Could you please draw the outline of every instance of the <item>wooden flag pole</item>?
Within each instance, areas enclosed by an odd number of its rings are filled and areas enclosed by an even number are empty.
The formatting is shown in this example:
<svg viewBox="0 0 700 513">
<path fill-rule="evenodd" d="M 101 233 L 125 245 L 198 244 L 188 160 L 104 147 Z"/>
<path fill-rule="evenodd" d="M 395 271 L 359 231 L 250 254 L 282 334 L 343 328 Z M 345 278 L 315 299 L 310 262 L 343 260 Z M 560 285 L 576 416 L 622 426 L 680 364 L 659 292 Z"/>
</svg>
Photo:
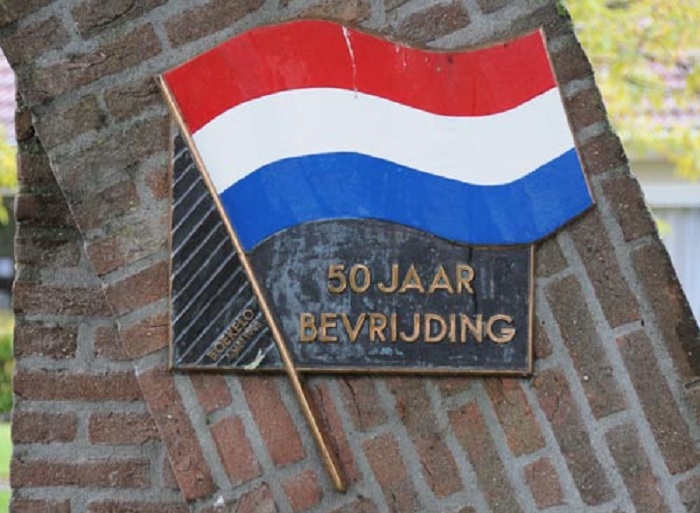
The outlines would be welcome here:
<svg viewBox="0 0 700 513">
<path fill-rule="evenodd" d="M 179 126 L 188 147 L 197 166 L 200 170 L 205 183 L 210 192 L 233 244 L 235 250 L 251 284 L 274 340 L 278 348 L 285 371 L 299 402 L 314 439 L 319 449 L 326 468 L 335 487 L 338 491 L 345 492 L 348 485 L 340 466 L 336 455 L 330 445 L 327 435 L 322 428 L 311 403 L 308 393 L 301 380 L 276 319 L 270 309 L 265 296 L 235 230 L 231 224 L 224 210 L 199 153 L 194 144 L 192 138 L 171 92 L 162 76 L 157 76 L 156 80 L 165 98 L 169 109 Z"/>
</svg>

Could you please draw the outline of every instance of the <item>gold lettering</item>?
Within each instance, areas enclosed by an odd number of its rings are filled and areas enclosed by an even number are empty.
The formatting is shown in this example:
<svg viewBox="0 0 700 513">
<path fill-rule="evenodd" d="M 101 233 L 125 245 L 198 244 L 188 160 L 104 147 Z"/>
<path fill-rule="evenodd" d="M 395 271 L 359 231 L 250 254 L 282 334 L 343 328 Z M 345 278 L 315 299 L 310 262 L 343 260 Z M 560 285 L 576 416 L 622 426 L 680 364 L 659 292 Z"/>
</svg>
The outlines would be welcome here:
<svg viewBox="0 0 700 513">
<path fill-rule="evenodd" d="M 399 338 L 403 341 L 408 343 L 412 343 L 418 340 L 420 333 L 420 314 L 416 312 L 413 316 L 413 333 L 409 336 L 403 331 L 399 333 Z"/>
<path fill-rule="evenodd" d="M 386 316 L 380 313 L 370 313 L 369 328 L 369 338 L 370 342 L 375 342 L 377 338 L 380 342 L 386 342 L 386 338 L 384 332 L 387 326 L 387 321 Z"/>
<path fill-rule="evenodd" d="M 454 314 L 449 314 L 449 340 L 452 344 L 456 342 L 456 315 Z"/>
<path fill-rule="evenodd" d="M 426 343 L 438 343 L 444 339 L 447 331 L 447 325 L 443 317 L 436 314 L 428 313 L 424 315 L 424 339 Z M 436 334 L 433 334 L 433 323 L 438 323 L 439 328 Z"/>
<path fill-rule="evenodd" d="M 385 283 L 378 283 L 377 287 L 379 291 L 388 294 L 393 293 L 397 290 L 398 286 L 399 276 L 399 268 L 398 264 L 392 264 L 391 269 L 391 283 L 388 287 Z"/>
<path fill-rule="evenodd" d="M 344 327 L 349 337 L 351 342 L 355 343 L 364 324 L 366 314 L 364 313 L 359 314 L 354 327 L 351 325 L 347 315 L 348 314 L 341 314 L 341 319 Z"/>
<path fill-rule="evenodd" d="M 345 265 L 343 264 L 333 264 L 328 267 L 328 283 L 327 287 L 329 292 L 336 294 L 340 294 L 345 291 L 347 286 L 347 282 L 345 274 L 344 275 Z M 337 280 L 337 284 L 332 284 L 330 280 Z"/>
<path fill-rule="evenodd" d="M 468 336 L 467 332 L 470 332 L 478 343 L 482 342 L 483 338 L 483 318 L 482 314 L 477 314 L 475 317 L 476 324 L 474 324 L 468 316 L 464 314 L 460 314 L 460 342 L 463 343 L 467 342 Z"/>
<path fill-rule="evenodd" d="M 207 352 L 206 356 L 212 360 L 218 360 L 221 355 L 227 351 L 232 344 L 236 343 L 240 345 L 239 338 L 243 342 L 248 341 L 244 331 L 246 327 L 255 317 L 255 313 L 251 308 L 246 308 L 239 316 L 229 328 L 213 346 Z M 234 346 L 234 353 L 236 348 Z"/>
<path fill-rule="evenodd" d="M 473 281 L 475 274 L 473 269 L 471 266 L 464 264 L 456 264 L 456 293 L 461 294 L 463 290 L 470 294 L 474 294 L 474 292 L 471 283 Z"/>
<path fill-rule="evenodd" d="M 315 324 L 315 317 L 310 313 L 300 313 L 300 329 L 299 338 L 300 342 L 313 342 L 316 340 L 317 332 Z"/>
<path fill-rule="evenodd" d="M 337 313 L 321 313 L 320 317 L 319 336 L 318 338 L 320 342 L 337 342 L 339 338 L 335 335 L 329 335 L 328 332 L 329 329 L 337 329 Z"/>
<path fill-rule="evenodd" d="M 449 294 L 453 294 L 454 291 L 446 272 L 445 271 L 444 266 L 440 265 L 430 286 L 428 290 L 428 294 L 433 294 L 437 290 L 446 290 Z"/>
<path fill-rule="evenodd" d="M 398 331 L 397 322 L 398 324 L 397 318 L 397 314 L 395 313 L 391 313 L 390 316 L 390 340 L 393 344 L 397 342 L 397 329 Z"/>
<path fill-rule="evenodd" d="M 351 269 L 349 275 L 349 282 L 351 290 L 356 293 L 363 293 L 367 291 L 371 284 L 371 274 L 369 269 L 366 265 L 360 264 L 355 264 Z M 358 272 L 362 272 L 364 276 L 362 281 L 362 285 L 358 285 L 357 277 Z"/>
<path fill-rule="evenodd" d="M 410 289 L 414 289 L 422 293 L 426 293 L 419 275 L 416 270 L 414 265 L 412 264 L 407 272 L 400 289 L 398 293 L 404 293 Z"/>
<path fill-rule="evenodd" d="M 509 342 L 514 338 L 516 331 L 514 327 L 509 325 L 514 321 L 510 316 L 503 314 L 496 314 L 489 319 L 486 325 L 487 336 L 494 342 L 498 344 L 505 344 Z M 493 331 L 493 325 L 498 321 L 503 321 L 507 324 L 501 328 L 497 335 Z"/>
</svg>

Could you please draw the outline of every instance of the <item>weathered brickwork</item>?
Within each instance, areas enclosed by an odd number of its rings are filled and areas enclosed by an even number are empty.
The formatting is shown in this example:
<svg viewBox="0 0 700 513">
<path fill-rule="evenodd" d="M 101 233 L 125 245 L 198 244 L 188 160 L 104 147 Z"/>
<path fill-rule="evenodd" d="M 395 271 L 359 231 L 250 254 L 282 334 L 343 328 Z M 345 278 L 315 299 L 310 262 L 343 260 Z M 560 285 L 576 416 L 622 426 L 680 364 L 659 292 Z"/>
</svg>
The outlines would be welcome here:
<svg viewBox="0 0 700 513">
<path fill-rule="evenodd" d="M 12 468 L 13 512 L 240 512 L 319 512 L 352 513 L 444 511 L 448 513 L 540 511 L 690 511 L 698 507 L 700 464 L 700 336 L 616 136 L 610 132 L 591 68 L 563 11 L 555 0 L 351 0 L 143 0 L 14 0 L 0 3 L 0 43 L 17 73 L 21 104 L 17 119 L 21 189 L 17 201 L 16 370 Z M 481 45 L 543 27 L 597 206 L 536 247 L 535 375 L 532 379 L 315 377 L 309 380 L 311 395 L 351 484 L 347 495 L 334 492 L 288 383 L 282 376 L 244 377 L 173 373 L 167 370 L 169 165 L 172 123 L 152 77 L 251 27 L 302 17 L 329 18 L 419 44 L 442 48 Z"/>
</svg>

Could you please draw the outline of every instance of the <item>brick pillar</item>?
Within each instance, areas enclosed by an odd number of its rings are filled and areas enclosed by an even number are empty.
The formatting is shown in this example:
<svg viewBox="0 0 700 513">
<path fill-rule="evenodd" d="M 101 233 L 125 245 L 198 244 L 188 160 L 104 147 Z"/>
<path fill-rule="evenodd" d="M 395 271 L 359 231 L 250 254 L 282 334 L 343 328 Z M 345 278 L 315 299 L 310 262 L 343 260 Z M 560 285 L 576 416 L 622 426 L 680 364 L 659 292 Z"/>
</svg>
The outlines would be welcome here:
<svg viewBox="0 0 700 513">
<path fill-rule="evenodd" d="M 610 130 L 592 71 L 558 2 L 518 0 L 453 0 L 429 2 L 398 0 L 245 0 L 146 0 L 139 2 L 84 0 L 28 0 L 0 4 L 0 44 L 16 71 L 23 104 L 18 119 L 21 188 L 17 204 L 16 357 L 13 476 L 13 511 L 112 512 L 327 511 L 338 512 L 411 511 L 486 512 L 540 511 L 556 505 L 565 510 L 689 511 L 700 502 L 700 427 L 700 336 L 617 137 Z M 536 248 L 536 365 L 533 379 L 316 377 L 308 381 L 351 484 L 347 495 L 334 492 L 285 378 L 179 374 L 167 370 L 169 182 L 172 129 L 152 77 L 249 28 L 299 17 L 325 17 L 420 45 L 448 48 L 483 45 L 542 27 L 597 206 Z"/>
</svg>

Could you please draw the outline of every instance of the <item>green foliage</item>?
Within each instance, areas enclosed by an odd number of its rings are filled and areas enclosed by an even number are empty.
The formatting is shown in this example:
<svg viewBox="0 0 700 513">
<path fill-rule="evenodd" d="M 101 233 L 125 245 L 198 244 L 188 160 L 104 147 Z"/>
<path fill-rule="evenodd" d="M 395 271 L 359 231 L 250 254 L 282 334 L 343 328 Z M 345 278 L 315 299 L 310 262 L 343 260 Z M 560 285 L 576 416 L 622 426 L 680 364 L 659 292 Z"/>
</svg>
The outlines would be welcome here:
<svg viewBox="0 0 700 513">
<path fill-rule="evenodd" d="M 10 463 L 12 454 L 11 429 L 10 423 L 4 422 L 6 423 L 0 423 L 0 482 L 9 478 Z M 0 508 L 0 512 L 3 512 L 2 508 Z"/>
<path fill-rule="evenodd" d="M 651 152 L 660 154 L 675 163 L 681 175 L 691 178 L 700 178 L 700 124 L 696 116 L 680 117 L 672 115 L 692 106 L 700 108 L 700 3 L 696 0 L 566 0 L 577 34 L 591 61 L 613 125 L 630 150 L 643 153 Z"/>
<path fill-rule="evenodd" d="M 8 143 L 6 136 L 0 128 L 0 191 L 1 195 L 6 195 L 15 192 L 17 187 L 16 147 Z M 0 224 L 6 224 L 9 220 L 9 214 L 2 201 L 0 201 Z"/>
<path fill-rule="evenodd" d="M 10 313 L 3 313 L 0 317 L 0 415 L 5 416 L 10 413 L 12 406 L 12 375 L 14 366 L 13 355 L 13 320 Z"/>
</svg>

